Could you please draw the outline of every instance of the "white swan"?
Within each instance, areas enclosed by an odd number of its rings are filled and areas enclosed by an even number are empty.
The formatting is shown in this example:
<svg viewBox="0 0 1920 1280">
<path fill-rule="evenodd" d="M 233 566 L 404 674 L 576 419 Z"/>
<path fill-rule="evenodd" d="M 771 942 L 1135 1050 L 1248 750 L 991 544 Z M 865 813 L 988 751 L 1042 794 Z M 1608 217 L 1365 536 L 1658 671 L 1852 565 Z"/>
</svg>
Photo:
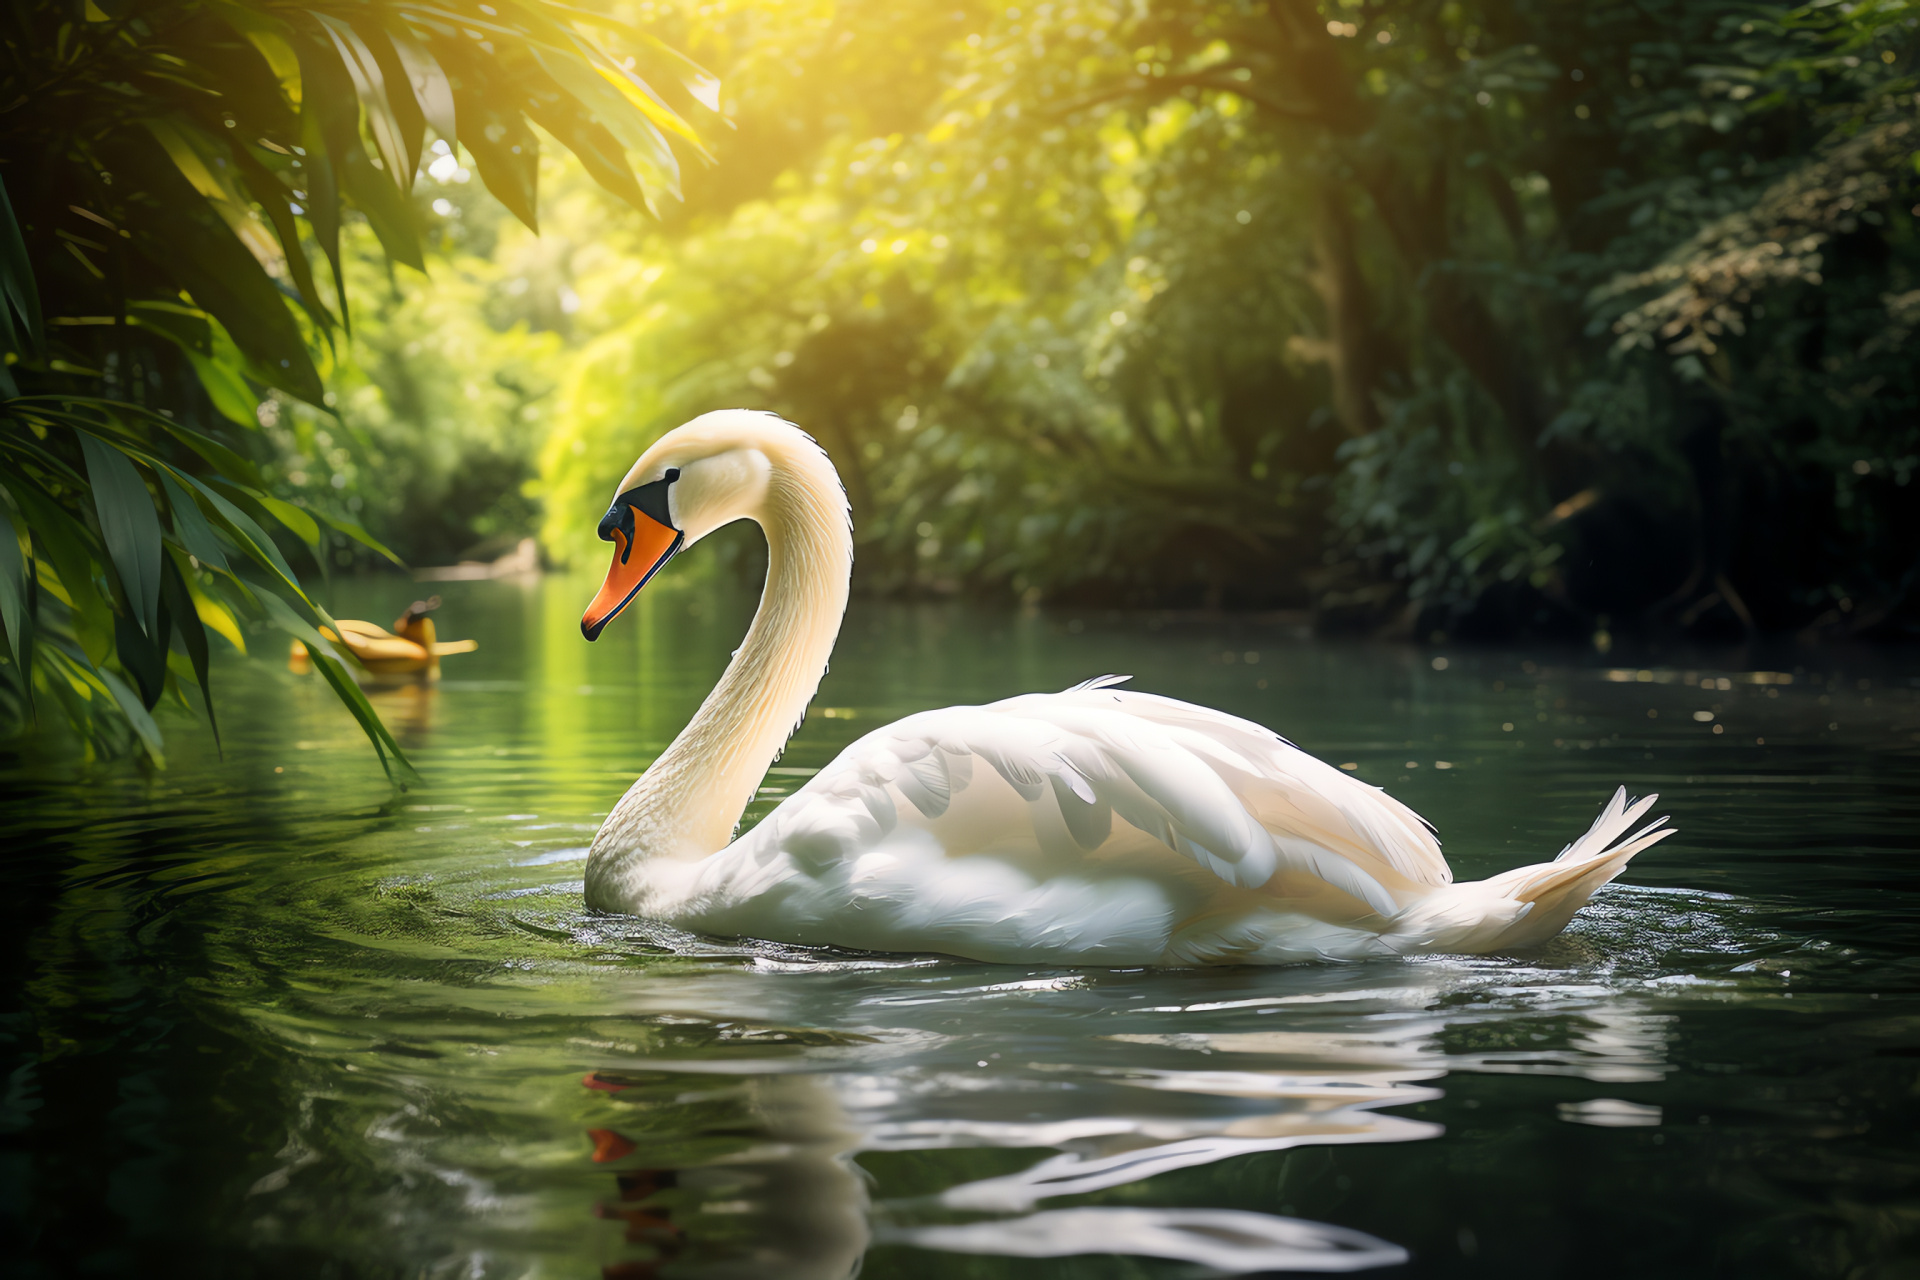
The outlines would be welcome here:
<svg viewBox="0 0 1920 1280">
<path fill-rule="evenodd" d="M 1632 804 L 1618 791 L 1588 832 L 1553 860 L 1457 885 L 1427 824 L 1401 803 L 1301 751 L 1261 726 L 1217 711 L 1117 687 L 1109 676 L 1064 691 L 915 714 L 864 736 L 737 841 L 735 825 L 818 688 L 844 614 L 853 554 L 848 507 L 836 470 L 810 436 L 772 415 L 733 409 L 707 414 L 665 435 L 633 465 L 599 530 L 617 549 L 605 584 L 581 623 L 590 641 L 674 553 L 733 520 L 757 520 L 768 538 L 769 566 L 761 604 L 741 647 L 693 719 L 611 811 L 594 839 L 584 877 L 588 907 L 657 918 L 697 932 L 886 951 L 939 952 L 989 961 L 1115 965 L 1261 963 L 1430 952 L 1479 953 L 1539 945 L 1636 854 L 1671 833 L 1660 820 L 1629 834 L 1657 797 Z"/>
</svg>

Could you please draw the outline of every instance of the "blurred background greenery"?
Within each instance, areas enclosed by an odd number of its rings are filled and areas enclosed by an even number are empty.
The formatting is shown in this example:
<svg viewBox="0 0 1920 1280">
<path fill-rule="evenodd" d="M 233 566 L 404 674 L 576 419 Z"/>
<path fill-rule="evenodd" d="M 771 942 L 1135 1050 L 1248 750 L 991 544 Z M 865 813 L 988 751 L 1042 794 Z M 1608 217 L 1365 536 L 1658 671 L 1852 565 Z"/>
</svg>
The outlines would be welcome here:
<svg viewBox="0 0 1920 1280">
<path fill-rule="evenodd" d="M 641 5 L 627 10 L 721 76 L 729 128 L 657 223 L 605 196 L 565 157 L 549 161 L 541 236 L 511 223 L 451 155 L 421 181 L 416 198 L 436 211 L 439 258 L 362 326 L 341 407 L 375 444 L 372 468 L 286 442 L 286 476 L 361 494 L 370 527 L 413 561 L 501 551 L 512 534 L 536 530 L 553 561 L 594 560 L 593 521 L 622 470 L 654 435 L 705 409 L 745 404 L 778 410 L 818 434 L 837 460 L 854 501 L 862 588 L 1141 605 L 1310 608 L 1321 627 L 1426 637 L 1647 632 L 1730 638 L 1757 630 L 1889 635 L 1913 628 L 1919 505 L 1905 492 L 1920 455 L 1909 329 L 1920 317 L 1915 236 L 1914 5 L 1770 6 L 1697 0 L 1621 4 L 1162 0 L 1149 5 L 850 3 Z"/>
<path fill-rule="evenodd" d="M 651 438 L 701 411 L 740 404 L 779 411 L 819 436 L 843 473 L 856 512 L 858 590 L 1133 606 L 1304 610 L 1321 631 L 1414 638 L 1735 639 L 1760 633 L 1900 639 L 1920 632 L 1920 506 L 1908 492 L 1920 453 L 1911 329 L 1920 322 L 1918 5 L 1890 0 L 1788 7 L 1723 0 L 1150 0 L 1020 4 L 588 0 L 584 23 L 681 50 L 720 80 L 719 122 L 674 135 L 681 200 L 657 155 L 629 190 L 571 133 L 506 193 L 488 131 L 419 132 L 410 202 L 422 272 L 364 208 L 342 214 L 338 270 L 356 301 L 350 334 L 308 325 L 327 393 L 255 380 L 257 430 L 230 432 L 280 501 L 356 523 L 413 565 L 491 558 L 536 535 L 549 564 L 596 561 L 595 523 L 620 475 Z M 375 549 L 326 530 L 311 552 L 320 569 L 375 566 Z"/>
</svg>

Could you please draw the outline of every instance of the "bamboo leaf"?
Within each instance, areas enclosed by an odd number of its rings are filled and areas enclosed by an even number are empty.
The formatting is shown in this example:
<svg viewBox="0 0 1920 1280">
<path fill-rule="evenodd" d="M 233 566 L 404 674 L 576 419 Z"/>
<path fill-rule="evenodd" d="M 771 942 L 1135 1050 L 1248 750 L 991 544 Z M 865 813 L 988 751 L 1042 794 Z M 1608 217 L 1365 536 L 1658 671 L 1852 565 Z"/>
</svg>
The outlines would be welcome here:
<svg viewBox="0 0 1920 1280">
<path fill-rule="evenodd" d="M 30 432 L 0 433 L 0 447 L 35 466 L 40 481 L 55 480 L 78 489 L 84 489 L 88 483 L 82 473 L 43 447 Z M 88 419 L 56 410 L 48 412 L 32 397 L 20 397 L 9 406 L 24 423 L 43 431 L 60 426 L 82 431 L 97 424 Z"/>
<path fill-rule="evenodd" d="M 111 672 L 95 666 L 94 672 L 107 689 L 138 737 L 156 766 L 165 768 L 164 744 L 160 730 L 146 707 L 127 685 Z"/>
<path fill-rule="evenodd" d="M 153 266 L 185 287 L 197 304 L 217 318 L 269 382 L 310 403 L 322 403 L 322 387 L 301 333 L 273 281 L 209 205 L 165 158 L 151 150 L 120 144 L 110 149 L 111 163 L 129 177 L 128 221 L 135 247 Z"/>
<path fill-rule="evenodd" d="M 190 354 L 208 357 L 212 356 L 212 333 L 209 318 L 203 311 L 177 303 L 154 301 L 140 301 L 127 304 L 127 318 L 130 323 L 162 335 Z"/>
<path fill-rule="evenodd" d="M 210 686 L 210 651 L 205 626 L 199 619 L 196 604 L 187 585 L 190 569 L 183 572 L 177 552 L 163 560 L 163 598 L 201 691 L 209 723 L 219 749 L 219 733 Z"/>
<path fill-rule="evenodd" d="M 452 90 L 444 71 L 422 43 L 403 28 L 396 26 L 388 31 L 395 53 L 403 68 L 414 99 L 426 123 L 451 145 L 456 136 L 456 116 Z"/>
<path fill-rule="evenodd" d="M 244 657 L 247 653 L 245 639 L 234 614 L 228 607 L 208 594 L 196 574 L 182 570 L 182 576 L 191 597 L 196 615 L 207 628 L 221 635 Z"/>
<path fill-rule="evenodd" d="M 215 0 L 201 0 L 197 7 L 221 20 L 238 39 L 219 29 L 218 23 L 190 19 L 192 53 L 186 55 L 197 90 L 187 101 L 189 111 L 209 105 L 199 99 L 210 92 L 217 94 L 223 116 L 235 119 L 234 132 L 218 129 L 204 115 L 195 115 L 209 136 L 250 143 L 261 134 L 278 138 L 291 137 L 295 128 L 299 86 L 297 61 L 284 39 L 285 24 L 263 14 Z M 247 35 L 248 27 L 258 30 L 258 39 Z"/>
<path fill-rule="evenodd" d="M 86 462 L 103 539 L 137 621 L 149 639 L 160 638 L 158 623 L 161 532 L 152 497 L 132 463 L 118 449 L 90 433 L 82 432 L 78 436 Z"/>
<path fill-rule="evenodd" d="M 364 527 L 353 521 L 323 512 L 315 512 L 319 519 L 328 525 L 379 554 L 398 567 L 405 568 L 405 563 L 391 550 L 371 535 Z"/>
<path fill-rule="evenodd" d="M 273 225 L 294 286 L 300 295 L 304 308 L 322 330 L 330 329 L 335 320 L 322 304 L 312 270 L 293 215 L 287 188 L 278 177 L 245 146 L 234 146 L 233 156 L 241 178 L 256 203 L 264 209 Z"/>
<path fill-rule="evenodd" d="M 238 181 L 230 165 L 224 138 L 216 144 L 191 123 L 167 119 L 149 119 L 143 123 L 183 176 L 228 226 L 229 231 L 253 256 L 263 270 L 276 277 L 288 269 L 278 240 L 252 216 L 250 195 Z"/>
<path fill-rule="evenodd" d="M 94 580 L 90 532 L 63 509 L 60 504 L 36 484 L 17 475 L 9 480 L 9 492 L 25 519 L 30 538 L 29 561 L 43 585 L 50 570 L 58 597 L 74 611 L 74 629 L 89 654 L 97 654 L 101 662 L 110 654 L 115 611 Z"/>
<path fill-rule="evenodd" d="M 223 476 L 210 477 L 210 482 L 225 490 L 229 498 L 258 522 L 278 522 L 285 526 L 311 548 L 317 551 L 320 539 L 319 525 L 311 514 L 254 486 L 243 485 Z"/>
<path fill-rule="evenodd" d="M 162 742 L 147 709 L 197 682 L 211 716 L 209 631 L 245 646 L 234 612 L 242 601 L 321 625 L 327 617 L 305 592 L 268 529 L 277 522 L 320 553 L 337 531 L 399 562 L 358 524 L 309 512 L 267 492 L 253 465 L 220 434 L 191 427 L 198 394 L 178 380 L 191 368 L 218 414 L 255 433 L 262 383 L 318 404 L 320 342 L 346 323 L 341 204 L 364 215 L 392 261 L 424 267 L 423 231 L 408 197 L 428 125 L 468 151 L 482 179 L 520 220 L 537 227 L 539 136 L 528 119 L 544 122 L 606 188 L 639 203 L 677 181 L 677 163 L 663 133 L 685 126 L 646 84 L 615 82 L 579 25 L 596 19 L 536 0 L 364 0 L 266 5 L 256 0 L 193 0 L 185 5 L 86 0 L 71 21 L 32 10 L 0 44 L 55 91 L 13 104 L 14 124 L 46 116 L 74 143 L 5 167 L 19 205 L 0 189 L 0 418 L 0 482 L 19 491 L 1 527 L 0 610 L 7 655 L 52 688 L 93 736 L 125 718 L 158 762 Z M 403 759 L 338 653 L 322 652 L 322 668 L 387 763 Z M 40 289 L 61 291 L 58 360 L 45 360 Z M 92 397 L 110 377 L 172 412 Z M 321 301 L 313 242 L 332 264 L 340 316 Z M 192 473 L 170 464 L 176 446 L 196 452 Z M 76 459 L 60 431 L 82 441 Z"/>
<path fill-rule="evenodd" d="M 721 82 L 718 77 L 657 37 L 644 31 L 634 31 L 633 38 L 647 49 L 651 56 L 668 65 L 690 95 L 710 111 L 719 112 Z"/>
<path fill-rule="evenodd" d="M 351 334 L 351 319 L 340 252 L 340 232 L 341 222 L 339 186 L 332 162 L 325 145 L 319 121 L 321 110 L 303 108 L 301 137 L 307 157 L 305 164 L 306 201 L 301 208 L 332 271 L 340 323 Z"/>
<path fill-rule="evenodd" d="M 0 562 L 0 623 L 5 627 L 9 649 L 17 668 L 25 678 L 31 667 L 33 621 L 26 560 L 21 549 L 24 533 L 10 504 L 0 501 Z M 23 684 L 30 698 L 31 680 L 23 678 Z"/>
<path fill-rule="evenodd" d="M 70 723 L 83 734 L 96 736 L 91 728 L 98 718 L 93 709 L 95 702 L 111 706 L 111 696 L 90 669 L 73 660 L 62 650 L 50 644 L 42 647 L 41 669 L 47 674 L 47 687 L 54 695 Z"/>
<path fill-rule="evenodd" d="M 286 586 L 304 598 L 304 590 L 272 540 L 253 519 L 231 502 L 195 477 L 183 476 L 201 494 L 205 495 L 213 505 L 216 513 L 242 550 L 247 552 L 258 562 L 278 575 Z"/>
<path fill-rule="evenodd" d="M 272 515 L 317 553 L 320 545 L 320 527 L 311 514 L 279 498 L 263 492 L 258 492 L 252 495 Z"/>
<path fill-rule="evenodd" d="M 359 141 L 354 139 L 337 167 L 343 188 L 367 219 L 389 257 L 424 273 L 426 268 L 412 203 L 373 169 Z"/>
<path fill-rule="evenodd" d="M 177 420 L 159 415 L 138 405 L 100 399 L 65 396 L 22 397 L 12 407 L 45 417 L 48 421 L 80 430 L 110 430 L 128 418 L 165 432 L 205 459 L 218 473 L 237 482 L 257 487 L 260 479 L 252 463 L 234 453 L 218 440 Z M 217 326 L 214 331 L 215 348 L 218 353 L 223 338 Z M 65 466 L 49 456 L 44 463 L 63 470 Z M 93 411 L 85 414 L 70 407 L 77 405 Z M 80 479 L 77 473 L 67 472 L 76 483 Z"/>
<path fill-rule="evenodd" d="M 100 667 L 82 650 L 57 636 L 51 636 L 47 649 L 48 656 L 66 678 L 68 685 L 85 698 L 91 700 L 97 691 L 107 696 L 120 711 L 156 765 L 164 768 L 163 740 L 159 728 L 133 691 L 113 673 Z M 86 718 L 83 713 L 73 718 L 83 722 Z"/>
<path fill-rule="evenodd" d="M 395 741 L 346 668 L 340 660 L 315 654 L 313 663 L 360 725 L 379 755 L 383 767 L 390 781 L 396 781 L 394 764 L 398 765 L 406 778 L 418 778 L 417 771 Z"/>
<path fill-rule="evenodd" d="M 357 109 L 351 80 L 330 42 L 303 38 L 298 44 L 303 86 L 300 120 L 302 159 L 307 198 L 304 207 L 310 226 L 332 268 L 342 325 L 350 329 L 345 280 L 340 255 L 340 188 L 338 161 L 349 145 L 357 145 Z"/>
<path fill-rule="evenodd" d="M 190 353 L 188 357 L 197 378 L 216 411 L 229 420 L 244 425 L 249 425 L 254 416 L 256 400 L 244 377 L 228 363 Z"/>
<path fill-rule="evenodd" d="M 470 66 L 470 60 L 457 56 L 464 51 L 440 49 L 443 64 L 452 62 L 450 81 L 462 129 L 458 141 L 473 156 L 477 170 L 490 192 L 529 229 L 537 232 L 538 142 L 516 108 L 500 106 L 479 88 L 488 82 L 483 68 Z"/>
<path fill-rule="evenodd" d="M 270 621 L 307 646 L 313 663 L 358 721 L 379 754 L 389 777 L 394 777 L 389 755 L 411 776 L 416 772 L 346 669 L 334 646 L 323 637 L 313 625 L 300 618 L 285 601 L 270 593 L 261 593 L 261 599 Z"/>
<path fill-rule="evenodd" d="M 150 710 L 157 704 L 164 690 L 167 671 L 165 641 L 170 638 L 163 632 L 160 642 L 150 638 L 141 630 L 140 625 L 123 615 L 116 614 L 114 632 L 115 656 L 123 670 L 132 676 L 143 706 Z M 159 625 L 171 631 L 170 618 L 162 601 Z"/>
<path fill-rule="evenodd" d="M 253 465 L 210 436 L 176 420 L 152 413 L 141 406 L 92 398 L 60 396 L 19 397 L 12 408 L 78 431 L 108 431 L 119 425 L 116 419 L 134 419 L 168 434 L 198 454 L 220 473 L 236 482 L 258 486 L 259 478 Z M 43 450 L 35 460 L 80 484 L 82 478 Z M 92 414 L 73 411 L 69 406 L 78 404 L 94 410 Z M 18 449 L 25 443 L 16 439 L 8 443 Z M 217 350 L 221 337 L 216 329 L 215 340 Z"/>
<path fill-rule="evenodd" d="M 356 28 L 377 60 L 385 80 L 389 105 L 394 117 L 404 150 L 405 177 L 395 183 L 405 193 L 411 192 L 419 174 L 426 124 L 425 115 L 413 90 L 408 67 L 401 59 L 390 34 L 373 19 L 363 18 Z"/>
<path fill-rule="evenodd" d="M 210 339 L 210 346 L 227 349 L 228 359 L 211 357 L 187 345 L 185 337 L 177 327 L 159 325 L 142 316 L 130 316 L 132 324 L 160 334 L 178 345 L 216 412 L 230 421 L 247 426 L 255 425 L 256 395 L 235 365 L 244 362 L 222 331 Z M 243 474 L 251 474 L 253 468 L 210 440 L 221 453 L 241 462 Z M 209 323 L 203 327 L 210 332 L 216 327 Z"/>
<path fill-rule="evenodd" d="M 627 81 L 625 72 L 591 68 L 583 59 L 574 59 L 577 64 L 566 83 L 594 121 L 600 121 L 638 158 L 642 176 L 676 200 L 680 200 L 680 162 L 650 117 L 654 106 Z M 547 58 L 559 64 L 567 57 L 547 51 Z M 692 142 L 701 155 L 708 155 L 697 139 Z"/>
<path fill-rule="evenodd" d="M 303 33 L 297 44 L 304 89 L 301 103 L 304 132 L 309 119 L 318 132 L 315 139 L 327 157 L 336 159 L 357 136 L 359 111 L 351 72 L 341 59 L 338 48 L 322 28 Z M 313 159 L 313 146 L 307 143 L 307 161 Z"/>
<path fill-rule="evenodd" d="M 380 61 L 357 30 L 340 19 L 316 11 L 313 15 L 333 41 L 366 114 L 367 124 L 390 179 L 402 195 L 411 189 L 415 170 L 410 160 L 406 138 L 389 100 L 388 84 Z"/>
<path fill-rule="evenodd" d="M 314 623 L 301 617 L 286 600 L 271 592 L 259 592 L 258 597 L 271 623 L 301 641 L 317 657 L 324 656 L 341 657 L 333 642 L 321 634 Z"/>
<path fill-rule="evenodd" d="M 596 121 L 604 125 L 625 147 L 637 153 L 655 183 L 678 199 L 680 195 L 678 162 L 655 123 L 664 119 L 704 154 L 696 136 L 664 104 L 658 103 L 644 83 L 620 69 L 594 67 L 584 58 L 570 51 L 534 46 L 532 54 L 556 84 L 564 87 Z"/>
<path fill-rule="evenodd" d="M 37 288 L 31 263 L 4 181 L 0 181 L 0 337 L 4 337 L 10 350 L 36 354 L 44 345 L 44 334 Z M 24 329 L 24 343 L 16 324 Z"/>
<path fill-rule="evenodd" d="M 160 476 L 179 542 L 186 550 L 203 564 L 221 572 L 230 572 L 224 553 L 197 504 L 180 482 L 166 470 L 161 470 Z"/>
<path fill-rule="evenodd" d="M 599 79 L 619 92 L 622 98 L 657 128 L 681 137 L 691 145 L 704 157 L 712 159 L 695 131 L 642 80 L 619 66 L 592 66 Z M 536 52 L 545 61 L 562 57 L 557 51 L 544 50 Z M 599 85 L 584 80 L 580 88 L 599 94 Z M 584 66 L 589 65 L 585 59 L 572 59 Z"/>
<path fill-rule="evenodd" d="M 111 696 L 91 661 L 70 642 L 56 634 L 51 636 L 45 651 L 48 665 L 56 670 L 64 678 L 58 683 L 66 685 L 81 697 L 90 700 L 97 696 L 110 700 Z"/>
<path fill-rule="evenodd" d="M 681 137 L 705 158 L 712 158 L 692 127 L 659 96 L 646 81 L 624 68 L 597 58 L 579 56 L 563 50 L 543 50 L 535 52 L 552 69 L 550 60 L 562 59 L 592 68 L 606 84 L 618 91 L 622 98 L 660 129 Z M 598 93 L 599 85 L 592 85 L 593 92 Z M 571 77 L 563 83 L 574 84 Z"/>
<path fill-rule="evenodd" d="M 298 102 L 303 94 L 299 60 L 288 38 L 288 29 L 284 23 L 246 5 L 214 0 L 209 7 L 252 44 L 279 81 L 281 89 L 290 101 Z"/>
<path fill-rule="evenodd" d="M 529 107 L 529 115 L 579 159 L 586 170 L 600 185 L 619 198 L 638 208 L 646 206 L 646 195 L 631 169 L 624 150 L 612 134 L 569 99 L 564 102 L 541 102 Z"/>
</svg>

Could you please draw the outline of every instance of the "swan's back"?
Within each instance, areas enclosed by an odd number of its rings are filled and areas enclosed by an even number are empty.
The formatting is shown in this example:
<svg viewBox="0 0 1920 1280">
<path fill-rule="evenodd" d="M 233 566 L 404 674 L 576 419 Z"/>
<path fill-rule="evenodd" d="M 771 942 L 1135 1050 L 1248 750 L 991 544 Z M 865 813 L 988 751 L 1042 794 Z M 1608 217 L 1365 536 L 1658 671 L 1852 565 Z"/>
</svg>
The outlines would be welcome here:
<svg viewBox="0 0 1920 1280">
<path fill-rule="evenodd" d="M 1070 690 L 916 714 L 862 737 L 739 841 L 705 861 L 673 890 L 672 916 L 701 929 L 795 941 L 824 940 L 882 950 L 938 950 L 984 958 L 1041 958 L 1135 964 L 1164 960 L 1176 935 L 1220 914 L 1279 908 L 1307 914 L 1309 923 L 1385 918 L 1451 880 L 1428 826 L 1405 806 L 1245 720 L 1168 698 L 1119 690 L 1103 679 Z"/>
<path fill-rule="evenodd" d="M 1156 753 L 1175 748 L 1212 771 L 1236 801 L 1279 845 L 1294 852 L 1292 860 L 1282 855 L 1281 866 L 1297 865 L 1311 851 L 1334 853 L 1371 877 L 1395 888 L 1451 884 L 1452 875 L 1430 826 L 1418 814 L 1385 793 L 1313 757 L 1263 726 L 1216 710 L 1152 694 L 1114 689 L 1104 681 L 1091 681 L 1060 694 L 1020 696 L 994 705 L 993 709 L 1098 728 L 1099 745 L 1126 769 L 1151 768 Z M 1155 727 L 1165 738 L 1141 742 L 1142 734 L 1126 734 L 1128 720 Z"/>
</svg>

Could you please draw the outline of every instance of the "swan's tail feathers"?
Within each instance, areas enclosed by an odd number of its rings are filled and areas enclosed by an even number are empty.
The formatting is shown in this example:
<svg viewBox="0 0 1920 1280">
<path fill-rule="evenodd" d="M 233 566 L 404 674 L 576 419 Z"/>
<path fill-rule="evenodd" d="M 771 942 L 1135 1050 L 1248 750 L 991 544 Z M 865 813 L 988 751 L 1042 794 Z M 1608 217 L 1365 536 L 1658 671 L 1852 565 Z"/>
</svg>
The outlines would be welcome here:
<svg viewBox="0 0 1920 1280">
<path fill-rule="evenodd" d="M 1577 861 L 1606 852 L 1609 845 L 1632 828 L 1658 800 L 1658 793 L 1651 794 L 1636 801 L 1629 799 L 1624 787 L 1619 787 L 1588 832 L 1564 848 L 1556 858 L 1555 862 Z M 1666 820 L 1663 816 L 1638 834 L 1643 836 L 1665 824 Z M 1631 852 L 1648 846 L 1643 844 Z"/>
<path fill-rule="evenodd" d="M 1068 693 L 1097 690 L 1116 686 L 1130 681 L 1133 677 L 1129 675 L 1106 674 L 1083 681 L 1061 692 Z"/>
<path fill-rule="evenodd" d="M 1474 953 L 1518 950 L 1539 946 L 1558 934 L 1598 888 L 1617 877 L 1634 856 L 1676 832 L 1663 816 L 1636 830 L 1632 829 L 1657 801 L 1657 794 L 1632 802 L 1621 787 L 1586 833 L 1567 847 L 1552 862 L 1519 867 L 1482 881 L 1457 884 L 1438 890 L 1397 916 L 1387 940 L 1399 950 Z"/>
</svg>

